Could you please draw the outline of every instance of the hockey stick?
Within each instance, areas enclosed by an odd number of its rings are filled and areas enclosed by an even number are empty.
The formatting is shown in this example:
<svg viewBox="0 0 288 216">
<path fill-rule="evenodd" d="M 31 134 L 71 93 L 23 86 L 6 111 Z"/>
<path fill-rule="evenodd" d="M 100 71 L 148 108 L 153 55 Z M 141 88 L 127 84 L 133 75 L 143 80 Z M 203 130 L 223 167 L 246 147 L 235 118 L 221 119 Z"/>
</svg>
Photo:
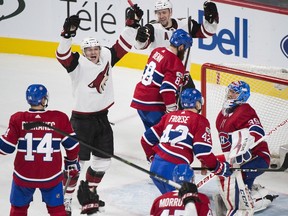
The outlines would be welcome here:
<svg viewBox="0 0 288 216">
<path fill-rule="evenodd" d="M 206 176 L 196 183 L 196 185 L 198 189 L 202 187 L 203 186 L 212 179 L 214 179 L 212 178 L 216 175 L 215 174 L 211 172 L 206 175 Z"/>
<path fill-rule="evenodd" d="M 128 4 L 132 7 L 134 6 L 134 3 L 130 0 L 128 0 Z"/>
<path fill-rule="evenodd" d="M 280 168 L 276 169 L 266 168 L 230 168 L 231 171 L 235 171 L 250 172 L 281 172 L 285 171 L 288 167 L 288 153 L 286 153 L 283 164 L 282 164 Z M 212 169 L 201 167 L 191 167 L 195 170 L 214 170 Z"/>
<path fill-rule="evenodd" d="M 65 186 L 63 190 L 63 191 L 64 196 L 70 183 L 72 178 L 69 174 L 68 172 L 68 175 Z"/>
<path fill-rule="evenodd" d="M 148 174 L 156 179 L 176 188 L 176 189 L 180 189 L 181 187 L 181 185 L 175 182 L 162 177 L 139 166 L 116 155 L 112 155 L 101 150 L 96 148 L 92 147 L 85 142 L 78 138 L 74 137 L 67 133 L 59 129 L 47 124 L 43 122 L 31 122 L 27 123 L 23 123 L 25 124 L 23 126 L 25 130 L 30 130 L 37 127 L 42 126 L 52 129 L 56 132 L 63 135 L 68 137 L 78 142 L 82 145 L 84 146 L 107 156 L 115 159 L 127 164 L 128 165 L 133 167 Z"/>
</svg>

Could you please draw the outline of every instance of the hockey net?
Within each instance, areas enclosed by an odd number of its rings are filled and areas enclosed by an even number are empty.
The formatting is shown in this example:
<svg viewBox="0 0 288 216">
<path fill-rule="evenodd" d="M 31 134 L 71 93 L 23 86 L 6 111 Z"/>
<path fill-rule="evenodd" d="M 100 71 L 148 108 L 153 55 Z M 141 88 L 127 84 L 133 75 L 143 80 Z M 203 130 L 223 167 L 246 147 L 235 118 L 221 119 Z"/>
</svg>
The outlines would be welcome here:
<svg viewBox="0 0 288 216">
<path fill-rule="evenodd" d="M 270 132 L 272 130 L 278 125 L 288 118 L 288 72 L 284 69 L 271 68 L 242 65 L 233 65 L 225 66 L 206 63 L 207 64 L 202 65 L 201 74 L 201 91 L 205 101 L 202 111 L 202 114 L 207 117 L 210 122 L 214 149 L 213 149 L 216 153 L 220 153 L 221 149 L 215 124 L 216 118 L 222 107 L 226 93 L 226 88 L 232 81 L 241 80 L 247 82 L 250 86 L 251 95 L 247 102 L 256 110 L 258 115 L 266 133 Z M 280 147 L 288 144 L 288 124 L 286 124 L 272 135 L 268 136 L 266 140 L 268 143 L 272 158 L 271 164 L 279 164 Z"/>
</svg>

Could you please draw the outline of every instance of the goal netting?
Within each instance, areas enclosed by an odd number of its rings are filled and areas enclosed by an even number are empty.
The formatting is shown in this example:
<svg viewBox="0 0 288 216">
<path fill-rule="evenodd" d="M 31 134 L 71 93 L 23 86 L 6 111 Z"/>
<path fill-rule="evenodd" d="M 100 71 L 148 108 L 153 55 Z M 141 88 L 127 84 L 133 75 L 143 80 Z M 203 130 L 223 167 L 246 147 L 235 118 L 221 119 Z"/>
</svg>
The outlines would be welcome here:
<svg viewBox="0 0 288 216">
<path fill-rule="evenodd" d="M 215 124 L 216 118 L 222 107 L 226 93 L 226 88 L 232 81 L 241 80 L 245 81 L 250 85 L 251 95 L 248 101 L 256 111 L 258 115 L 266 133 L 270 132 L 272 130 L 278 125 L 288 118 L 288 71 L 280 68 L 272 68 L 249 65 L 230 65 L 218 65 L 206 63 L 207 64 L 202 65 L 201 74 L 201 91 L 205 100 L 205 104 L 202 111 L 202 114 L 207 117 L 210 122 L 214 147 L 213 147 L 216 153 L 220 153 L 221 149 Z M 267 140 L 271 154 L 273 159 L 271 163 L 279 164 L 279 151 L 281 146 L 288 144 L 288 123 L 268 137 Z"/>
</svg>

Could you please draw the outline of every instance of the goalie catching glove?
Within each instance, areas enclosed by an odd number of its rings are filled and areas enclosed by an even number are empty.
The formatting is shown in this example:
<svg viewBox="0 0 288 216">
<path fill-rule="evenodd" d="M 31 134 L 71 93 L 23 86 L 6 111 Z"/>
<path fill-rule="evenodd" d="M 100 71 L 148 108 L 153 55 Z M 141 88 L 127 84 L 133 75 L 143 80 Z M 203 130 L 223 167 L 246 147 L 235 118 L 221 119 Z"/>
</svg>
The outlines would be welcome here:
<svg viewBox="0 0 288 216">
<path fill-rule="evenodd" d="M 65 21 L 63 26 L 63 30 L 61 34 L 61 36 L 67 39 L 71 37 L 75 37 L 76 36 L 76 32 L 80 24 L 80 19 L 78 15 L 73 15 L 65 19 Z"/>
<path fill-rule="evenodd" d="M 88 182 L 82 180 L 80 183 L 77 194 L 77 197 L 79 202 L 82 207 L 81 210 L 81 214 L 92 214 L 97 212 L 98 210 L 99 212 L 99 197 L 95 191 L 95 193 L 89 190 Z"/>
<path fill-rule="evenodd" d="M 128 26 L 134 28 L 138 28 L 140 26 L 139 22 L 142 18 L 143 14 L 143 12 L 137 4 L 134 4 L 136 5 L 132 5 L 134 6 L 129 8 L 128 9 L 126 16 L 126 26 Z"/>
</svg>

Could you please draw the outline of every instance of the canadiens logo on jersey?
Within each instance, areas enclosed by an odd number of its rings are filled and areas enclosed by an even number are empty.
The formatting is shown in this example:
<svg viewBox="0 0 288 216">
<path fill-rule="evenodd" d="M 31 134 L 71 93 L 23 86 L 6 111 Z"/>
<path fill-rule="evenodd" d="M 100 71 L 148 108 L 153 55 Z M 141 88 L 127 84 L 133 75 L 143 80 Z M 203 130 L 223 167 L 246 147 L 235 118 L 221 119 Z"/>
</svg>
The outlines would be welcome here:
<svg viewBox="0 0 288 216">
<path fill-rule="evenodd" d="M 222 150 L 225 152 L 229 150 L 229 148 L 231 145 L 231 136 L 228 134 L 224 132 L 220 132 L 219 134 L 219 138 Z"/>
<path fill-rule="evenodd" d="M 104 70 L 99 73 L 95 80 L 92 81 L 88 86 L 91 88 L 96 88 L 97 92 L 101 94 L 102 94 L 106 85 L 106 83 L 109 77 L 109 63 L 108 61 L 104 69 Z"/>
</svg>

